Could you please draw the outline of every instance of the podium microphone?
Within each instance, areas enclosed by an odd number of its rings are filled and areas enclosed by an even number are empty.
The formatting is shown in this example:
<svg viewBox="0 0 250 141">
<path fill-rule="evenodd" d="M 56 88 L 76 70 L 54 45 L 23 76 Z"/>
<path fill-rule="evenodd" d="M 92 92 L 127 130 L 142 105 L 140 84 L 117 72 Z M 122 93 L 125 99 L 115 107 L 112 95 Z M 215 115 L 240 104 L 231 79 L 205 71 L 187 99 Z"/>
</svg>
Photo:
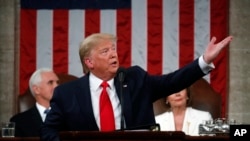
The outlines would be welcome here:
<svg viewBox="0 0 250 141">
<path fill-rule="evenodd" d="M 118 72 L 118 76 L 120 84 L 120 95 L 121 109 L 121 124 L 120 122 L 121 126 L 121 131 L 125 130 L 124 129 L 124 122 L 125 122 L 123 110 L 124 106 L 123 93 L 123 84 L 125 77 L 125 69 L 121 67 L 120 67 L 117 72 Z"/>
</svg>

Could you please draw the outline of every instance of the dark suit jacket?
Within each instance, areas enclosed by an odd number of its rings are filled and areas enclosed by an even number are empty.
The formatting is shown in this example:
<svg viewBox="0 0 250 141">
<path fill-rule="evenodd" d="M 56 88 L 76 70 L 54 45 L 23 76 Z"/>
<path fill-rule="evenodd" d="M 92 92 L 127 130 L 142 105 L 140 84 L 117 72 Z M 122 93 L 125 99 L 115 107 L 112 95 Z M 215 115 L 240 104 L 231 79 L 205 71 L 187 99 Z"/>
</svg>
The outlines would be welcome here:
<svg viewBox="0 0 250 141">
<path fill-rule="evenodd" d="M 203 76 L 205 75 L 201 70 L 198 64 L 198 59 L 193 62 L 180 70 L 174 72 L 166 75 L 150 75 L 140 67 L 136 66 L 126 69 L 126 73 L 124 81 L 124 85 L 128 85 L 123 88 L 123 103 L 124 101 L 123 109 L 125 118 L 126 128 L 132 128 L 145 125 L 150 125 L 155 124 L 155 121 L 153 109 L 153 102 L 160 98 L 165 97 L 175 92 L 177 92 L 187 87 Z M 60 85 L 56 88 L 55 88 L 53 97 L 51 101 L 51 110 L 46 119 L 45 123 L 42 127 L 41 138 L 43 140 L 56 140 L 58 130 L 75 131 L 73 130 L 82 131 L 99 131 L 98 126 L 94 117 L 91 101 L 90 87 L 89 80 L 89 74 L 88 74 L 74 81 Z M 120 83 L 117 75 L 114 79 L 114 83 L 118 97 L 121 98 L 120 89 Z"/>
<path fill-rule="evenodd" d="M 21 113 L 19 113 L 13 116 L 10 120 L 11 121 L 15 122 L 15 136 L 18 137 L 39 137 L 40 129 L 41 126 L 43 121 L 36 106 L 34 106 L 28 110 Z"/>
</svg>

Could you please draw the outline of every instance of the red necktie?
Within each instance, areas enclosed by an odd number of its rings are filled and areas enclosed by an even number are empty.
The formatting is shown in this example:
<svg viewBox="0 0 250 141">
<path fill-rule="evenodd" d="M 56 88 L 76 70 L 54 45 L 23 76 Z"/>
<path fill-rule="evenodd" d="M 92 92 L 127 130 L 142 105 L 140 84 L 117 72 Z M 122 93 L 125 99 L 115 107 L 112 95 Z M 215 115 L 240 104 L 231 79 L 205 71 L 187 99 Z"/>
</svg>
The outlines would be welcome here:
<svg viewBox="0 0 250 141">
<path fill-rule="evenodd" d="M 100 85 L 104 88 L 103 89 L 100 96 L 100 123 L 101 131 L 114 131 L 115 129 L 114 115 L 112 105 L 107 92 L 106 89 L 108 87 L 108 83 L 105 81 Z"/>
</svg>

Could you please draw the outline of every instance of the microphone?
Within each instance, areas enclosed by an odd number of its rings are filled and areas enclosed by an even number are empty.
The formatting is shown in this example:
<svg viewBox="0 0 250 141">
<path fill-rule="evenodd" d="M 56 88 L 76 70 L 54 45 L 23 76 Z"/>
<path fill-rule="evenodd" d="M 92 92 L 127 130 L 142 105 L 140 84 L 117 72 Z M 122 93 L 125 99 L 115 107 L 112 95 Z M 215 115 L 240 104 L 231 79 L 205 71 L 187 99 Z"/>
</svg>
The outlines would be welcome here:
<svg viewBox="0 0 250 141">
<path fill-rule="evenodd" d="M 124 115 L 123 110 L 124 106 L 123 95 L 123 83 L 125 78 L 126 72 L 126 70 L 122 67 L 120 67 L 117 72 L 119 81 L 120 83 L 120 95 L 121 109 L 121 124 L 120 122 L 121 126 L 121 131 L 125 130 L 124 129 L 124 121 L 125 123 L 124 119 Z"/>
<path fill-rule="evenodd" d="M 126 72 L 125 68 L 120 67 L 117 72 L 118 72 L 118 76 L 120 83 L 123 83 L 125 76 L 125 70 Z"/>
</svg>

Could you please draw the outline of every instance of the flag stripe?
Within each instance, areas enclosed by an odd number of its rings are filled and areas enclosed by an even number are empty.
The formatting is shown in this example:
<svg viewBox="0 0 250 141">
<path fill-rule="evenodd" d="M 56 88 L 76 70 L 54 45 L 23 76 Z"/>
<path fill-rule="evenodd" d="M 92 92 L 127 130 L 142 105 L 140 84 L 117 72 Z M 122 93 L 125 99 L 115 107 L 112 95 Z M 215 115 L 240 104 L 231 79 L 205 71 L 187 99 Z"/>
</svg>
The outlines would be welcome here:
<svg viewBox="0 0 250 141">
<path fill-rule="evenodd" d="M 28 88 L 29 78 L 32 73 L 36 68 L 36 30 L 37 26 L 36 15 L 36 10 L 21 10 L 20 16 L 21 14 L 20 25 L 20 61 L 19 66 L 20 64 L 19 71 L 19 77 L 20 75 L 19 84 L 19 89 L 21 94 L 25 92 Z"/>
<path fill-rule="evenodd" d="M 101 32 L 104 33 L 110 33 L 116 35 L 116 10 L 102 10 L 100 14 L 101 14 L 100 18 L 101 28 Z"/>
<path fill-rule="evenodd" d="M 85 37 L 86 37 L 92 34 L 92 33 L 96 33 L 100 32 L 100 11 L 98 10 L 86 10 L 85 13 L 86 11 L 85 16 Z"/>
<path fill-rule="evenodd" d="M 54 10 L 53 17 L 53 68 L 56 72 L 67 73 L 68 73 L 68 18 L 68 10 Z"/>
<path fill-rule="evenodd" d="M 73 74 L 77 76 L 82 76 L 83 74 L 83 70 L 82 70 L 80 58 L 78 54 L 79 50 L 79 45 L 84 36 L 84 32 L 85 22 L 84 23 L 85 12 L 82 10 L 70 10 L 69 13 L 69 38 L 68 57 L 69 57 L 68 64 L 69 65 L 68 72 L 69 74 Z"/>
<path fill-rule="evenodd" d="M 197 58 L 203 54 L 206 48 L 206 46 L 209 42 L 210 36 L 210 15 L 209 10 L 210 12 L 210 5 L 209 0 L 205 0 L 201 1 L 199 0 L 195 0 L 195 4 L 194 9 L 195 10 L 194 15 L 195 19 L 194 20 L 194 35 L 195 39 L 194 44 L 194 58 Z"/>
<path fill-rule="evenodd" d="M 222 115 L 225 116 L 226 111 L 225 107 L 227 107 L 226 102 L 228 86 L 228 48 L 225 48 L 216 59 L 214 62 L 216 69 L 210 73 L 211 78 L 210 80 L 213 88 L 222 95 L 222 107 L 223 107 L 222 111 Z M 228 3 L 229 5 L 228 0 L 221 0 L 219 1 L 215 0 L 211 0 L 211 11 L 210 9 L 211 15 L 211 26 L 210 30 L 211 36 L 216 36 L 217 40 L 218 41 L 219 41 L 226 37 L 228 33 L 228 7 L 229 9 Z"/>
<path fill-rule="evenodd" d="M 179 68 L 179 0 L 167 0 L 169 1 L 164 0 L 163 3 L 163 69 L 163 73 L 169 73 Z"/>
<path fill-rule="evenodd" d="M 126 67 L 132 66 L 131 65 L 131 10 L 123 9 L 121 10 L 117 10 L 117 35 L 118 39 L 117 46 L 119 47 L 117 51 L 118 51 L 118 54 L 121 66 Z"/>
<path fill-rule="evenodd" d="M 37 36 L 36 49 L 37 47 L 36 54 L 36 59 L 37 65 L 36 63 L 36 68 L 49 67 L 53 68 L 53 56 L 52 52 L 53 40 L 52 31 L 53 33 L 53 19 L 52 21 L 53 15 L 53 11 L 49 10 L 39 10 L 37 13 L 37 29 L 36 27 L 37 33 L 33 36 Z"/>
<path fill-rule="evenodd" d="M 210 18 L 210 0 L 205 0 L 201 1 L 199 0 L 195 0 L 195 11 L 194 29 L 194 58 L 197 58 L 203 54 L 206 48 L 206 45 L 209 43 L 210 39 Z M 210 82 L 210 74 L 209 74 L 204 77 L 208 82 Z"/>
<path fill-rule="evenodd" d="M 179 25 L 180 31 L 179 30 L 180 35 L 180 39 L 179 48 L 180 48 L 179 53 L 181 57 L 179 57 L 180 61 L 179 64 L 180 68 L 194 60 L 193 54 L 194 50 L 194 28 L 194 4 L 193 0 L 185 1 L 187 0 L 180 0 L 180 7 L 179 9 L 181 14 L 180 15 L 180 27 Z"/>
<path fill-rule="evenodd" d="M 147 61 L 146 63 L 147 57 L 147 29 L 146 25 L 147 21 L 146 17 L 147 9 L 147 4 L 146 0 L 144 1 L 132 0 L 132 34 L 131 38 L 132 42 L 132 64 L 130 65 L 138 65 L 144 69 L 147 70 Z"/>
<path fill-rule="evenodd" d="M 160 0 L 157 1 L 153 0 L 148 0 L 148 5 L 147 9 L 148 13 L 147 17 L 148 21 L 148 34 L 147 38 L 149 39 L 147 45 L 148 50 L 147 54 L 147 69 L 149 73 L 156 74 L 162 74 L 162 1 Z"/>
</svg>

